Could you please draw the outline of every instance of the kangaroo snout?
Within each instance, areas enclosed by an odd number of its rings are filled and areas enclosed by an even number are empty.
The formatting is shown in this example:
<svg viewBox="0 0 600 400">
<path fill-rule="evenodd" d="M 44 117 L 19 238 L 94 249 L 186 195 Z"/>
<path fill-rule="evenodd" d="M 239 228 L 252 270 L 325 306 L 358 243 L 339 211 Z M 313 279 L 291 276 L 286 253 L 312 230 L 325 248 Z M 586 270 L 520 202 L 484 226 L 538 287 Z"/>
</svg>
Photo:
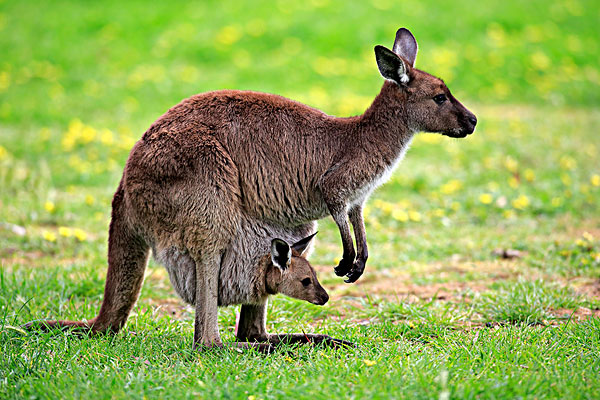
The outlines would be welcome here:
<svg viewBox="0 0 600 400">
<path fill-rule="evenodd" d="M 475 115 L 469 112 L 465 115 L 463 122 L 463 137 L 471 134 L 474 132 L 476 124 L 477 124 L 477 119 Z"/>
<path fill-rule="evenodd" d="M 323 288 L 321 292 L 322 293 L 319 293 L 316 300 L 311 302 L 312 303 L 316 305 L 320 305 L 320 306 L 324 305 L 328 302 L 329 298 L 329 296 L 325 290 Z"/>
</svg>

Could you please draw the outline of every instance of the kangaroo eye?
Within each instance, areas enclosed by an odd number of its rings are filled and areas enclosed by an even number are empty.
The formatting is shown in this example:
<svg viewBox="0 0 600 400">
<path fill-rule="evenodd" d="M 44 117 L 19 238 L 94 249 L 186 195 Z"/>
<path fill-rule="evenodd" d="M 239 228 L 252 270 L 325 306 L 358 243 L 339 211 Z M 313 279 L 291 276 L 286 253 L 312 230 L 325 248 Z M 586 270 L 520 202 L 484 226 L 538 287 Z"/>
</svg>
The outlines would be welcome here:
<svg viewBox="0 0 600 400">
<path fill-rule="evenodd" d="M 306 278 L 301 281 L 302 285 L 306 287 L 306 286 L 310 285 L 311 281 L 310 278 Z"/>
<path fill-rule="evenodd" d="M 441 94 L 434 96 L 433 99 L 436 103 L 436 104 L 440 105 L 446 101 L 447 99 L 446 95 L 444 94 Z"/>
</svg>

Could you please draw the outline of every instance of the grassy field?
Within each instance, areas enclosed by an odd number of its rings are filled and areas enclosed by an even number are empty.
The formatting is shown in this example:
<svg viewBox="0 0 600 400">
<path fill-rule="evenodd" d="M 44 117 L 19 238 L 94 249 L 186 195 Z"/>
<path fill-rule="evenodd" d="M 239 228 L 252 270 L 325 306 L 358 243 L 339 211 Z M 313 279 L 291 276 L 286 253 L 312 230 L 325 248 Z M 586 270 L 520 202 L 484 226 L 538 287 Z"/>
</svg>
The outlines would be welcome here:
<svg viewBox="0 0 600 400">
<path fill-rule="evenodd" d="M 8 1 L 0 1 L 0 385 L 0 398 L 223 398 L 246 399 L 288 398 L 311 399 L 350 398 L 596 398 L 600 392 L 600 180 L 598 128 L 600 124 L 599 10 L 595 1 L 499 1 L 476 7 L 466 0 L 449 2 L 376 0 L 352 3 L 331 0 L 234 2 L 146 2 Z M 64 333 L 25 333 L 17 326 L 38 318 L 88 319 L 98 313 L 106 272 L 106 244 L 111 200 L 130 148 L 153 121 L 181 99 L 203 91 L 226 88 L 249 89 L 282 94 L 340 116 L 358 114 L 367 107 L 382 85 L 371 50 L 376 43 L 391 46 L 396 28 L 409 27 L 421 45 L 416 66 L 443 78 L 455 95 L 479 116 L 477 132 L 463 141 L 430 134 L 418 135 L 402 165 L 368 203 L 366 221 L 371 256 L 365 274 L 356 284 L 346 285 L 332 271 L 342 253 L 338 231 L 330 218 L 322 221 L 312 262 L 332 299 L 324 308 L 277 296 L 270 304 L 268 326 L 271 332 L 320 332 L 357 343 L 355 350 L 296 346 L 268 356 L 225 349 L 201 353 L 192 350 L 193 310 L 176 297 L 163 267 L 150 262 L 142 294 L 124 332 L 115 336 L 79 337 Z M 220 310 L 222 339 L 232 342 L 237 306 Z"/>
</svg>

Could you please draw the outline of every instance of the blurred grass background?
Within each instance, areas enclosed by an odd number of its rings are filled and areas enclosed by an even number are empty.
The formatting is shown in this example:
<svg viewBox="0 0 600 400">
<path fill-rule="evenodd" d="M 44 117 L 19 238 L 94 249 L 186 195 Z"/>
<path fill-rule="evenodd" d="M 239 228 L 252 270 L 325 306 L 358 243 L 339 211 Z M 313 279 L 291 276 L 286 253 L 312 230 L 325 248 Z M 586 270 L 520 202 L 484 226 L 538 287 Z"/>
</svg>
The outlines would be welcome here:
<svg viewBox="0 0 600 400">
<path fill-rule="evenodd" d="M 0 73 L 0 117 L 5 124 L 63 126 L 76 117 L 114 130 L 124 125 L 139 132 L 170 106 L 194 93 L 225 88 L 233 88 L 274 92 L 303 101 L 337 115 L 361 113 L 379 89 L 381 80 L 376 69 L 372 50 L 375 44 L 392 45 L 396 28 L 407 26 L 421 43 L 417 66 L 443 78 L 458 97 L 484 104 L 530 104 L 594 108 L 600 100 L 600 84 L 598 31 L 599 13 L 596 1 L 494 1 L 476 7 L 469 1 L 440 2 L 430 1 L 398 3 L 388 0 L 353 2 L 314 0 L 303 2 L 273 1 L 237 2 L 233 1 L 175 2 L 149 4 L 141 1 L 106 1 L 94 3 L 71 1 L 6 1 L 1 2 Z"/>
</svg>

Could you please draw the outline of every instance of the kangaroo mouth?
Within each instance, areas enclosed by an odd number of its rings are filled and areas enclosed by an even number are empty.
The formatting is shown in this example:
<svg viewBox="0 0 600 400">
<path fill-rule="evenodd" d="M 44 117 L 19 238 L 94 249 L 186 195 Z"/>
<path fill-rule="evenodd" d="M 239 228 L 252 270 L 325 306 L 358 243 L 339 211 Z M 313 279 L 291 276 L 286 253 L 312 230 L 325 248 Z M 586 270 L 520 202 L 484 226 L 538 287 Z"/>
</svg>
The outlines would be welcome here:
<svg viewBox="0 0 600 400">
<path fill-rule="evenodd" d="M 464 138 L 474 132 L 474 126 L 470 127 L 457 128 L 450 131 L 444 132 L 442 134 L 449 137 L 454 138 Z"/>
</svg>

